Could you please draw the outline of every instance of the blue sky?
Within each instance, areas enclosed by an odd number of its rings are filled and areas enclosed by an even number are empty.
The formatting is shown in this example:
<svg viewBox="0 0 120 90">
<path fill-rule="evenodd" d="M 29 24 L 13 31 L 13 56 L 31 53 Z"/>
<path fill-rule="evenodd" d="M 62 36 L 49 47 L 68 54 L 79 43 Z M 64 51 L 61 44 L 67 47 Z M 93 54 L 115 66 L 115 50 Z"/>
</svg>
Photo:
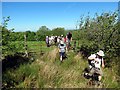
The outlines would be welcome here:
<svg viewBox="0 0 120 90">
<path fill-rule="evenodd" d="M 114 11 L 118 9 L 118 3 L 116 2 L 3 2 L 2 5 L 2 16 L 10 16 L 11 18 L 11 20 L 8 24 L 8 29 L 15 28 L 15 31 L 25 31 L 29 30 L 33 31 L 37 31 L 39 28 L 40 27 L 44 25 L 51 29 L 58 27 L 63 27 L 66 29 L 74 29 L 77 22 L 77 20 L 79 20 L 81 15 L 85 15 L 86 16 L 89 11 L 92 18 L 96 12 L 99 14 L 100 14 L 103 12 L 105 12 Z"/>
</svg>

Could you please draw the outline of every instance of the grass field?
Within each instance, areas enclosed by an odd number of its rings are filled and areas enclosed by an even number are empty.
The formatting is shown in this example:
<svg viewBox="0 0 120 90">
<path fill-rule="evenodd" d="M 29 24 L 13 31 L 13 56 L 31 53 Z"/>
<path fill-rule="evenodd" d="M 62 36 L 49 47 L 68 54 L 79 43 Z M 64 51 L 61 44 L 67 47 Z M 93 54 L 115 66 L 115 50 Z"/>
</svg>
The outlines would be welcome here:
<svg viewBox="0 0 120 90">
<path fill-rule="evenodd" d="M 11 69 L 3 73 L 3 83 L 5 87 L 9 87 L 14 88 L 12 87 L 23 88 L 94 88 L 87 85 L 88 80 L 81 76 L 83 69 L 88 66 L 87 60 L 82 58 L 82 55 L 79 53 L 74 53 L 73 50 L 70 50 L 67 54 L 68 58 L 63 61 L 65 62 L 61 63 L 60 63 L 58 50 L 56 46 L 46 47 L 46 46 L 45 42 L 41 42 L 32 41 L 28 42 L 27 43 L 29 52 L 34 52 L 38 53 L 42 51 L 45 53 L 42 55 L 38 54 L 36 59 L 31 63 L 24 64 L 19 66 L 19 68 L 15 69 Z M 106 68 L 102 71 L 104 72 L 104 76 L 102 80 L 102 81 L 104 84 L 104 86 L 96 87 L 99 88 L 103 88 L 101 87 L 108 88 L 115 88 L 119 86 L 117 82 L 117 76 L 111 68 Z"/>
<path fill-rule="evenodd" d="M 42 51 L 45 52 L 51 50 L 53 48 L 47 48 L 45 41 L 27 41 L 27 46 L 28 52 L 38 52 Z M 21 45 L 20 44 L 22 45 L 20 46 L 24 45 L 24 41 L 16 41 L 11 43 L 14 43 L 16 47 Z M 23 48 L 19 51 L 23 52 L 25 50 Z"/>
</svg>

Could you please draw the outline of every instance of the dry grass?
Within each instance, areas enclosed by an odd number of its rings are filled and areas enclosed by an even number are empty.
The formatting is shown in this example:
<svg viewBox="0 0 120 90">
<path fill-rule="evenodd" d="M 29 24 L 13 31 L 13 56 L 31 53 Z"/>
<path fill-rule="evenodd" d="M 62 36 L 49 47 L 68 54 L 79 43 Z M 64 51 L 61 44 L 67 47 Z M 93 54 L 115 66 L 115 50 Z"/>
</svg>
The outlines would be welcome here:
<svg viewBox="0 0 120 90">
<path fill-rule="evenodd" d="M 49 60 L 51 62 L 55 62 L 55 61 L 58 57 L 59 53 L 57 48 L 53 49 L 53 50 L 46 53 L 45 53 L 42 57 L 44 61 Z"/>
<path fill-rule="evenodd" d="M 72 65 L 70 66 L 73 68 L 68 68 L 67 70 L 62 67 L 62 65 L 58 64 L 57 65 L 55 64 L 54 63 L 56 59 L 57 57 L 58 59 L 58 50 L 56 49 L 53 50 L 47 53 L 47 59 L 49 56 L 49 60 L 45 61 L 47 60 L 37 60 L 37 64 L 38 62 L 42 68 L 41 69 L 39 73 L 45 80 L 46 82 L 45 86 L 46 88 L 49 87 L 59 87 L 63 88 L 62 87 L 66 88 L 85 87 L 85 84 L 84 86 L 82 85 L 85 80 L 80 74 L 81 70 L 79 73 L 80 67 L 80 65 L 82 64 L 81 62 L 83 62 L 84 61 L 80 61 L 82 59 L 81 58 L 80 54 L 76 55 L 75 56 L 73 60 L 72 58 L 73 62 L 76 62 L 73 64 L 76 64 L 76 66 Z M 71 61 L 69 60 L 65 62 L 63 62 L 64 64 Z M 73 69 L 77 66 L 77 69 L 75 70 Z M 58 60 L 55 62 L 59 62 L 59 60 Z M 79 61 L 81 63 L 79 65 Z M 46 59 L 44 58 L 43 58 L 41 59 Z M 83 64 L 84 65 L 86 63 Z"/>
<path fill-rule="evenodd" d="M 34 71 L 35 75 L 31 74 L 29 74 L 33 76 L 29 76 L 25 78 L 25 79 L 22 84 L 17 86 L 20 87 L 24 87 L 28 88 L 31 87 L 42 88 L 40 87 L 47 88 L 94 88 L 92 85 L 91 87 L 87 85 L 88 80 L 81 76 L 83 69 L 88 65 L 86 61 L 82 58 L 80 53 L 79 52 L 76 56 L 74 53 L 75 52 L 69 52 L 69 58 L 61 63 L 60 64 L 58 51 L 55 47 L 55 49 L 46 53 L 38 59 L 31 64 L 30 67 L 31 70 L 35 70 L 35 68 L 37 69 L 35 72 Z M 115 86 L 116 84 L 117 86 L 115 75 L 113 70 L 109 71 L 111 70 L 108 68 L 107 68 L 103 70 L 104 74 L 103 83 L 106 85 L 104 86 L 110 88 Z M 103 88 L 101 87 L 96 87 L 99 88 Z"/>
</svg>

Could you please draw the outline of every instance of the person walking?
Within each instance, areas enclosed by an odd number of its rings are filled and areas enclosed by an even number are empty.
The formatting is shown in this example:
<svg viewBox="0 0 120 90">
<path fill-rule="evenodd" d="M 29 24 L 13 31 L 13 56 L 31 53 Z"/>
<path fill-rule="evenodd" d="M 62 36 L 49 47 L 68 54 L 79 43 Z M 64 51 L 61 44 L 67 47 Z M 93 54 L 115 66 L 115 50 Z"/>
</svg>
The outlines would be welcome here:
<svg viewBox="0 0 120 90">
<path fill-rule="evenodd" d="M 63 59 L 63 58 L 65 54 L 66 50 L 66 46 L 62 40 L 59 45 L 58 45 L 60 57 L 60 60 L 62 63 Z"/>
<path fill-rule="evenodd" d="M 46 44 L 48 48 L 49 46 L 49 36 L 46 36 Z"/>
<path fill-rule="evenodd" d="M 67 35 L 67 48 L 68 52 L 71 46 L 72 37 L 72 33 L 70 31 Z"/>
</svg>

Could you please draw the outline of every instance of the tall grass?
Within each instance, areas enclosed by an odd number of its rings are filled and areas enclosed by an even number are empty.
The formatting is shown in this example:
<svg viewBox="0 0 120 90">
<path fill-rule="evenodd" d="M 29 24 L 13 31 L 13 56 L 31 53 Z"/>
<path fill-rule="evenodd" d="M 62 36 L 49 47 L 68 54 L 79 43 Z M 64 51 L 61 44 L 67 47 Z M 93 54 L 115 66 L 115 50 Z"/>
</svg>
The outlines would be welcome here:
<svg viewBox="0 0 120 90">
<path fill-rule="evenodd" d="M 40 56 L 32 63 L 25 64 L 21 65 L 20 66 L 19 68 L 15 70 L 11 69 L 3 74 L 3 78 L 4 82 L 3 81 L 4 86 L 9 87 L 26 88 L 63 88 L 89 88 L 89 85 L 88 87 L 87 82 L 90 81 L 86 79 L 82 76 L 81 75 L 84 68 L 88 66 L 87 60 L 83 59 L 80 53 L 78 54 L 76 54 L 73 52 L 72 51 L 68 52 L 68 58 L 67 58 L 62 62 L 64 63 L 60 63 L 59 56 L 59 54 L 56 48 L 52 50 L 53 47 L 51 47 L 51 50 L 46 52 L 46 53 Z M 105 86 L 103 87 L 110 88 L 114 88 L 118 87 L 117 79 L 116 78 L 116 74 L 113 72 L 115 71 L 110 69 L 110 68 L 106 68 L 102 71 L 104 72 L 104 76 L 102 80 Z"/>
</svg>

